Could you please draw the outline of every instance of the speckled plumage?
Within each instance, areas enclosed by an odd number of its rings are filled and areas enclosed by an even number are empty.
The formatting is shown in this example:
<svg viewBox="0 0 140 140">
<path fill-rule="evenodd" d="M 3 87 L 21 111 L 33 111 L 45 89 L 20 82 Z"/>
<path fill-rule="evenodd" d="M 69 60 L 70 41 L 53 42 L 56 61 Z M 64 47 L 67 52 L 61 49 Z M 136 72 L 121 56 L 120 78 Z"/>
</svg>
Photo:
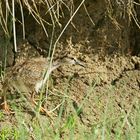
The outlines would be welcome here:
<svg viewBox="0 0 140 140">
<path fill-rule="evenodd" d="M 39 58 L 35 58 L 29 59 L 23 62 L 16 64 L 13 68 L 9 69 L 6 76 L 6 80 L 5 81 L 6 85 L 15 87 L 15 86 L 20 89 L 22 89 L 22 90 L 26 88 L 27 91 L 34 91 L 38 92 L 42 86 L 43 85 L 45 84 L 48 78 L 48 76 L 44 75 L 47 70 L 49 66 L 49 61 L 47 58 L 37 57 Z M 50 75 L 52 71 L 59 67 L 59 66 L 67 64 L 77 64 L 82 65 L 77 59 L 65 57 L 63 58 L 58 60 L 53 63 L 51 67 L 48 71 L 48 75 Z"/>
<path fill-rule="evenodd" d="M 47 58 L 37 57 L 39 58 L 31 58 L 21 62 L 17 63 L 11 68 L 7 69 L 7 71 L 3 85 L 2 90 L 3 88 L 2 95 L 4 101 L 3 104 L 4 107 L 3 107 L 5 111 L 9 112 L 9 108 L 7 104 L 6 97 L 8 90 L 15 90 L 22 93 L 28 93 L 34 92 L 38 93 L 43 86 L 45 85 L 48 78 L 52 71 L 59 67 L 59 66 L 67 64 L 77 64 L 83 66 L 77 59 L 73 58 L 69 58 L 65 57 L 54 62 L 50 68 L 49 61 Z M 34 99 L 33 102 L 35 102 Z M 28 96 L 27 94 L 25 95 Z"/>
<path fill-rule="evenodd" d="M 43 77 L 43 72 L 44 74 L 45 70 L 47 70 L 48 65 L 48 61 L 46 58 L 38 57 L 40 58 L 35 58 L 29 59 L 21 63 L 16 64 L 13 68 L 8 69 L 8 71 L 6 75 L 5 81 L 6 85 L 11 86 L 19 86 L 19 88 L 24 85 L 29 90 L 31 91 L 34 90 L 35 84 L 40 81 Z"/>
</svg>

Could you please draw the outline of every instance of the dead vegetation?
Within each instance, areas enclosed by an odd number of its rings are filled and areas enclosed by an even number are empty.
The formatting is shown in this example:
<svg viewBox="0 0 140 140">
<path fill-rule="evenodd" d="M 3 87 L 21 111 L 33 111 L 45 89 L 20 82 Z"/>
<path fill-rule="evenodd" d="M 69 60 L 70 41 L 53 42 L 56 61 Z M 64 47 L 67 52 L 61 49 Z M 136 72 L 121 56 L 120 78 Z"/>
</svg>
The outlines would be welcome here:
<svg viewBox="0 0 140 140">
<path fill-rule="evenodd" d="M 1 1 L 0 6 L 0 47 L 0 72 L 1 76 L 0 87 L 0 92 L 3 93 L 3 85 L 5 78 L 9 79 L 15 75 L 14 68 L 18 69 L 17 65 L 24 69 L 20 64 L 28 61 L 32 61 L 31 69 L 32 75 L 35 71 L 33 70 L 35 66 L 34 62 L 37 58 L 44 59 L 48 58 L 50 63 L 57 60 L 61 57 L 68 56 L 73 56 L 84 63 L 85 67 L 74 65 L 64 65 L 53 71 L 51 76 L 46 83 L 46 91 L 36 95 L 35 94 L 36 106 L 31 106 L 31 93 L 24 95 L 21 91 L 22 87 L 14 88 L 20 85 L 26 85 L 30 91 L 31 85 L 28 84 L 31 79 L 29 78 L 27 82 L 18 80 L 13 87 L 9 86 L 7 93 L 7 100 L 10 106 L 15 113 L 14 115 L 6 115 L 2 110 L 0 113 L 0 138 L 2 137 L 9 139 L 14 132 L 14 139 L 53 139 L 55 138 L 70 139 L 71 136 L 75 136 L 75 139 L 101 139 L 101 137 L 107 139 L 124 139 L 129 137 L 133 139 L 137 136 L 139 128 L 139 111 L 140 71 L 140 48 L 139 44 L 140 29 L 139 31 L 140 5 L 139 0 L 85 0 L 77 1 L 73 0 L 69 1 L 61 0 L 21 0 L 11 1 Z M 40 106 L 44 107 L 50 114 L 51 118 L 39 114 L 39 110 Z M 15 130 L 8 128 L 6 126 L 11 126 Z M 19 70 L 19 77 L 22 77 Z M 7 78 L 6 74 L 10 74 Z M 10 132 L 8 136 L 7 130 Z M 38 65 L 36 67 L 42 67 Z M 36 81 L 35 77 L 33 80 Z"/>
</svg>

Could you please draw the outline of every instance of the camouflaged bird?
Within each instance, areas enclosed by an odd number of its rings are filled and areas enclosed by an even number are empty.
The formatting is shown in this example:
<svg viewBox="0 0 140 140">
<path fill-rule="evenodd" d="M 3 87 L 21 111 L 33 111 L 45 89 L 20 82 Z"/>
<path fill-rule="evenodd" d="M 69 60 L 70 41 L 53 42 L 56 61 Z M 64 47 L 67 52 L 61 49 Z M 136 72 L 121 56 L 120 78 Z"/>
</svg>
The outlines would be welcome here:
<svg viewBox="0 0 140 140">
<path fill-rule="evenodd" d="M 4 106 L 5 110 L 8 110 L 6 99 L 6 93 L 7 93 L 6 89 L 11 87 L 14 88 L 20 92 L 23 92 L 28 93 L 32 91 L 38 93 L 45 84 L 49 77 L 52 72 L 53 71 L 59 67 L 63 65 L 74 64 L 84 66 L 80 61 L 73 57 L 64 57 L 53 62 L 51 66 L 49 59 L 41 57 L 37 57 L 39 58 L 33 58 L 26 60 L 23 62 L 15 65 L 12 69 L 8 70 L 8 71 L 5 77 L 6 77 L 4 82 L 3 87 L 5 89 L 3 92 L 4 102 Z"/>
</svg>

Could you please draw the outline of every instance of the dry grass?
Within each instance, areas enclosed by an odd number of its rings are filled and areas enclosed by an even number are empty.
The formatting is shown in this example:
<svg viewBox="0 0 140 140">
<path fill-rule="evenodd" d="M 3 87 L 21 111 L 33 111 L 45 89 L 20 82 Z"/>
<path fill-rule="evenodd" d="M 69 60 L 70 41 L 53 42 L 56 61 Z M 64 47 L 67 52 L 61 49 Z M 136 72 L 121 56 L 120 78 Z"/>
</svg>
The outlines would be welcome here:
<svg viewBox="0 0 140 140">
<path fill-rule="evenodd" d="M 77 13 L 81 6 L 84 6 L 85 11 L 91 22 L 94 26 L 94 22 L 90 16 L 84 4 L 85 0 L 82 0 L 78 7 L 74 10 L 74 0 L 69 1 L 63 0 L 21 0 L 14 0 L 10 1 L 6 0 L 2 0 L 0 3 L 0 27 L 3 31 L 5 35 L 4 39 L 5 43 L 3 46 L 4 53 L 3 57 L 3 61 L 0 65 L 0 75 L 3 80 L 3 72 L 6 67 L 7 48 L 13 36 L 14 49 L 15 53 L 17 51 L 17 47 L 16 40 L 17 42 L 16 29 L 16 22 L 18 22 L 22 25 L 23 39 L 25 39 L 25 33 L 26 35 L 25 28 L 24 9 L 28 9 L 29 12 L 35 20 L 43 29 L 47 38 L 49 35 L 47 30 L 44 25 L 48 25 L 52 27 L 52 31 L 50 43 L 50 51 L 53 47 L 53 52 L 48 54 L 51 58 L 51 63 L 53 58 L 57 44 L 65 31 Z M 111 107 L 113 108 L 113 101 L 110 101 L 106 107 L 105 114 L 93 127 L 90 132 L 86 132 L 86 128 L 82 125 L 79 124 L 78 112 L 70 112 L 64 123 L 63 120 L 62 115 L 64 108 L 64 103 L 67 102 L 71 107 L 72 105 L 71 100 L 67 100 L 69 99 L 64 97 L 62 103 L 60 106 L 60 110 L 58 116 L 55 120 L 53 125 L 46 118 L 45 122 L 39 118 L 43 118 L 40 114 L 36 115 L 35 120 L 29 122 L 26 119 L 25 113 L 21 111 L 24 111 L 19 107 L 15 106 L 15 113 L 16 125 L 11 128 L 8 125 L 0 131 L 0 139 L 8 139 L 12 137 L 14 139 L 30 139 L 28 138 L 37 139 L 42 139 L 43 137 L 49 139 L 59 139 L 63 138 L 72 139 L 76 132 L 79 139 L 95 139 L 99 138 L 106 139 L 111 139 L 112 130 L 110 126 L 113 126 L 115 121 L 114 118 L 110 118 L 110 116 L 108 116 L 108 112 L 113 114 L 116 110 L 110 110 L 113 112 L 109 112 Z M 117 29 L 121 29 L 121 25 L 119 23 L 117 18 L 118 14 L 123 18 L 128 18 L 131 23 L 132 18 L 140 29 L 139 22 L 137 18 L 137 14 L 134 7 L 137 5 L 140 5 L 133 0 L 114 0 L 115 2 L 110 0 L 106 0 L 106 5 L 108 5 L 107 10 L 107 14 L 109 18 L 116 27 Z M 140 106 L 136 105 L 137 110 L 136 111 L 133 121 L 134 126 L 130 125 L 130 133 L 132 129 L 133 134 L 129 133 L 125 137 L 122 132 L 124 123 L 128 121 L 129 117 L 133 117 L 128 114 L 130 113 L 122 113 L 122 115 L 117 119 L 121 121 L 117 123 L 122 127 L 116 126 L 116 132 L 113 137 L 119 140 L 128 138 L 131 139 L 139 137 L 139 128 L 140 124 L 139 120 L 140 116 L 139 107 Z M 66 8 L 69 10 L 71 17 L 63 28 L 56 40 L 54 42 L 54 34 L 56 26 L 62 27 L 60 20 L 61 18 L 65 18 L 65 14 L 62 8 Z M 21 17 L 21 21 L 18 20 L 15 12 L 17 7 L 21 8 L 20 9 Z M 46 10 L 44 14 L 48 15 L 49 19 L 44 19 L 41 13 L 41 7 L 45 8 Z M 0 111 L 0 122 L 5 121 L 4 119 L 5 115 Z M 111 94 L 114 91 L 110 91 Z M 84 105 L 82 103 L 80 106 Z M 78 129 L 79 135 L 77 132 Z M 94 88 L 95 87 L 89 87 Z"/>
</svg>

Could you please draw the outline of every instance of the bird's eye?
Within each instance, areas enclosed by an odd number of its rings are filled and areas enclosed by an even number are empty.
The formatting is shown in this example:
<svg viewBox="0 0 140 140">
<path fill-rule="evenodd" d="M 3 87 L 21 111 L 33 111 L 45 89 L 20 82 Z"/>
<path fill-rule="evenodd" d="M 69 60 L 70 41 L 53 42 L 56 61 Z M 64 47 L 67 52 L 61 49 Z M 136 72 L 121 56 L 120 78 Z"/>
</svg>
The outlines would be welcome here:
<svg viewBox="0 0 140 140">
<path fill-rule="evenodd" d="M 75 64 L 77 61 L 73 56 L 71 59 Z"/>
<path fill-rule="evenodd" d="M 73 57 L 70 58 L 71 60 L 75 60 L 75 58 Z"/>
<path fill-rule="evenodd" d="M 76 62 L 77 62 L 77 59 L 75 58 L 72 59 Z"/>
</svg>

